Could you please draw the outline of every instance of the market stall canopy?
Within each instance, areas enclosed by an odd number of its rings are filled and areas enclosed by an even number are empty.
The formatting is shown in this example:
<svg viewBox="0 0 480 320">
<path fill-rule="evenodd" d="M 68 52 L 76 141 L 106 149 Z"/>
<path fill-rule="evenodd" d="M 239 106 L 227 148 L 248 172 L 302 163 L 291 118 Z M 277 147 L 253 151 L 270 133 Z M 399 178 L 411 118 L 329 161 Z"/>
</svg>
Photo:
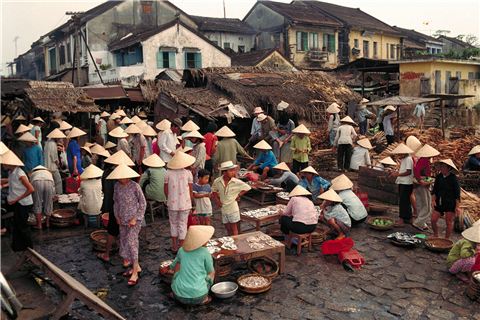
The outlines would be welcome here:
<svg viewBox="0 0 480 320">
<path fill-rule="evenodd" d="M 124 89 L 121 85 L 91 85 L 93 86 L 83 87 L 84 92 L 96 100 L 107 99 L 128 99 L 127 95 Z"/>
<path fill-rule="evenodd" d="M 438 98 L 427 98 L 421 97 L 399 96 L 394 96 L 388 98 L 372 102 L 367 103 L 367 105 L 385 106 L 390 105 L 395 105 L 399 106 L 406 105 L 415 105 L 417 104 L 433 102 L 439 100 Z"/>
<path fill-rule="evenodd" d="M 463 99 L 472 97 L 476 97 L 473 95 L 467 95 L 449 94 L 436 93 L 434 94 L 429 94 L 423 97 L 426 98 L 435 98 L 441 100 L 450 100 Z"/>
</svg>

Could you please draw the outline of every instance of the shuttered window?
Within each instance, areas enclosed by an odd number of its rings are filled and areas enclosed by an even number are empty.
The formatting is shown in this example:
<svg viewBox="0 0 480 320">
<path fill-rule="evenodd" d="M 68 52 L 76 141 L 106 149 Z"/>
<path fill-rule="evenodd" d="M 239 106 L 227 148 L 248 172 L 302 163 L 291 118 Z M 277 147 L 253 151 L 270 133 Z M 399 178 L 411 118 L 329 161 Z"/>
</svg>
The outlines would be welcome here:
<svg viewBox="0 0 480 320">
<path fill-rule="evenodd" d="M 308 51 L 308 33 L 306 32 L 297 31 L 296 36 L 297 34 L 297 40 L 296 38 L 297 44 L 297 51 Z"/>
<path fill-rule="evenodd" d="M 335 35 L 333 34 L 323 34 L 323 46 L 326 47 L 328 52 L 334 53 L 335 51 Z"/>
<path fill-rule="evenodd" d="M 202 68 L 202 60 L 201 53 L 199 52 L 185 52 L 185 68 L 188 69 Z"/>
<path fill-rule="evenodd" d="M 317 49 L 319 48 L 318 39 L 318 33 L 309 32 L 309 48 L 312 49 Z"/>
<path fill-rule="evenodd" d="M 157 52 L 157 66 L 158 68 L 169 69 L 176 69 L 175 62 L 175 52 L 169 51 L 159 51 L 161 52 Z"/>
</svg>

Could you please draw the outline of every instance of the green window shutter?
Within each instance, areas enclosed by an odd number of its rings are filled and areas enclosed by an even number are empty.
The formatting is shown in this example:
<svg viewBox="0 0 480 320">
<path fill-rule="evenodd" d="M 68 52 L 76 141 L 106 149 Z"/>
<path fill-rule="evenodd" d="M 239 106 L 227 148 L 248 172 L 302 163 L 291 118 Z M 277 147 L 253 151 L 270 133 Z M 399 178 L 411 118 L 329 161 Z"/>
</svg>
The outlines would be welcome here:
<svg viewBox="0 0 480 320">
<path fill-rule="evenodd" d="M 169 68 L 172 69 L 176 69 L 175 62 L 175 52 L 169 52 Z"/>
<path fill-rule="evenodd" d="M 184 69 L 187 69 L 188 68 L 187 59 L 187 52 L 185 52 L 184 55 Z"/>
<path fill-rule="evenodd" d="M 144 47 L 136 47 L 135 50 L 135 64 L 138 63 L 143 63 L 143 50 L 142 48 Z"/>
<path fill-rule="evenodd" d="M 303 33 L 303 47 L 305 52 L 308 51 L 308 33 L 304 32 Z"/>
<path fill-rule="evenodd" d="M 120 53 L 116 53 L 117 67 L 124 66 L 123 61 L 123 55 Z"/>
<path fill-rule="evenodd" d="M 296 33 L 297 37 L 296 42 L 297 40 L 297 51 L 302 51 L 302 33 L 301 31 L 297 31 Z"/>
<path fill-rule="evenodd" d="M 202 68 L 202 60 L 201 53 L 196 53 L 195 56 L 195 68 Z"/>
<path fill-rule="evenodd" d="M 335 51 L 335 35 L 330 35 L 330 42 L 331 48 L 330 52 L 334 53 Z"/>
<path fill-rule="evenodd" d="M 163 68 L 163 54 L 160 50 L 158 53 L 157 51 L 157 68 Z"/>
</svg>

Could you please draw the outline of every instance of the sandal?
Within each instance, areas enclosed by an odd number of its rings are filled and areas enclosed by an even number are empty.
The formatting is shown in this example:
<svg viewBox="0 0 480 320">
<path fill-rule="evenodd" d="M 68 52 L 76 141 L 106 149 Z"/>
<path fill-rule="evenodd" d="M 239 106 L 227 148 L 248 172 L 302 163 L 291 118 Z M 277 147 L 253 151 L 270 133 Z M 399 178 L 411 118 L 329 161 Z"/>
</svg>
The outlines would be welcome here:
<svg viewBox="0 0 480 320">
<path fill-rule="evenodd" d="M 110 262 L 110 258 L 106 259 L 103 257 L 102 253 L 99 253 L 97 256 L 98 259 L 103 261 L 104 262 Z"/>
<path fill-rule="evenodd" d="M 122 275 L 125 276 L 131 276 L 133 274 L 133 270 L 130 270 L 126 272 Z M 138 276 L 139 278 L 142 271 L 138 271 L 140 272 L 137 272 Z"/>
<path fill-rule="evenodd" d="M 123 268 L 128 268 L 132 266 L 132 265 L 131 261 L 129 264 L 125 265 L 123 265 Z"/>
<path fill-rule="evenodd" d="M 424 228 L 423 228 L 419 226 L 414 223 L 412 223 L 412 226 L 420 231 L 421 231 L 423 232 L 428 230 L 428 227 Z"/>
<path fill-rule="evenodd" d="M 209 296 L 207 296 L 207 300 L 206 300 L 198 305 L 202 306 L 205 305 L 211 302 L 212 300 L 213 299 Z"/>
<path fill-rule="evenodd" d="M 177 300 L 177 299 L 173 291 L 169 294 L 170 298 L 172 298 L 173 300 Z"/>
<path fill-rule="evenodd" d="M 170 250 L 173 254 L 177 254 L 178 250 L 179 249 L 175 250 L 173 249 L 175 248 L 171 247 L 167 250 Z"/>
<path fill-rule="evenodd" d="M 139 279 L 138 277 L 137 280 L 128 280 L 128 283 L 126 284 L 130 287 L 133 287 L 134 286 L 138 283 Z"/>
</svg>

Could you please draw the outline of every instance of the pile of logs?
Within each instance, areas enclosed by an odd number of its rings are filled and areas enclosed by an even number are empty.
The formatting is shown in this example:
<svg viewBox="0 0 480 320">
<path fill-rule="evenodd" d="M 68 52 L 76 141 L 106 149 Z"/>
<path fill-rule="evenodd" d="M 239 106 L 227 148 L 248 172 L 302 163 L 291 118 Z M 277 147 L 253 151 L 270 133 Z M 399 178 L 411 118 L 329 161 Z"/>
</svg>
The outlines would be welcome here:
<svg viewBox="0 0 480 320">
<path fill-rule="evenodd" d="M 475 221 L 471 221 L 471 223 L 480 219 L 480 198 L 478 197 L 474 194 L 461 189 L 461 203 L 459 207 L 464 208 L 464 212 L 467 211 L 469 216 Z"/>
<path fill-rule="evenodd" d="M 476 134 L 475 128 L 469 127 L 467 128 L 463 127 L 459 127 L 455 129 L 450 131 L 449 138 L 450 139 L 456 139 L 468 137 L 473 136 Z"/>
<path fill-rule="evenodd" d="M 309 135 L 312 150 L 309 156 L 310 163 L 315 170 L 320 171 L 332 171 L 336 169 L 336 155 L 331 149 L 329 138 L 329 133 L 325 130 L 318 130 Z"/>
</svg>

